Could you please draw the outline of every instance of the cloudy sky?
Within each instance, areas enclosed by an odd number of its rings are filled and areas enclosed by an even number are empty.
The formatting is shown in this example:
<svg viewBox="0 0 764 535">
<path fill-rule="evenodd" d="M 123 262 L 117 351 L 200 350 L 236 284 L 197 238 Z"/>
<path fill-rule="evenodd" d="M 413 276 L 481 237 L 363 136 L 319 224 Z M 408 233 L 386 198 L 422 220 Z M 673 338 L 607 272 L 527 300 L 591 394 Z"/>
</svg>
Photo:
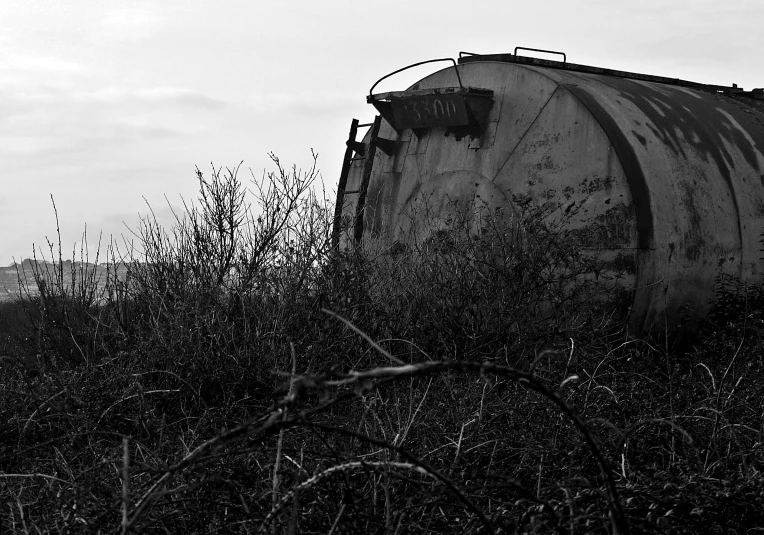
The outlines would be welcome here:
<svg viewBox="0 0 764 535">
<path fill-rule="evenodd" d="M 1 0 L 0 5 L 0 266 L 31 256 L 33 243 L 44 247 L 46 238 L 56 238 L 51 194 L 57 206 L 66 258 L 86 227 L 90 240 L 128 237 L 149 203 L 160 217 L 167 215 L 165 196 L 173 202 L 196 197 L 195 165 L 207 173 L 212 167 L 233 167 L 243 160 L 242 172 L 258 175 L 273 168 L 267 153 L 273 151 L 285 164 L 309 167 L 313 148 L 327 189 L 335 188 L 351 118 L 370 120 L 374 111 L 364 103 L 369 87 L 382 75 L 413 62 L 440 57 L 457 57 L 460 50 L 478 53 L 511 52 L 515 46 L 562 50 L 571 62 L 747 88 L 764 87 L 764 3 L 760 0 L 547 0 L 543 1 L 363 0 L 291 1 L 223 0 Z M 382 90 L 401 89 L 434 69 L 427 67 L 393 79 Z"/>
</svg>

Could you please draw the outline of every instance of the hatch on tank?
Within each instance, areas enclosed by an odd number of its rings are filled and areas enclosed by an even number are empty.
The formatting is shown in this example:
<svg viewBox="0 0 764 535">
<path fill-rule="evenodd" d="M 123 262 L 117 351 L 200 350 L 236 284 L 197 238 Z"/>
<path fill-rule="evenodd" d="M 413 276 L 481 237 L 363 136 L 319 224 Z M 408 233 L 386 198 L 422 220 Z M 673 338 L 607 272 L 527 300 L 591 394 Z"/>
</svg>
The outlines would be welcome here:
<svg viewBox="0 0 764 535">
<path fill-rule="evenodd" d="M 481 136 L 485 129 L 488 115 L 493 103 L 493 91 L 489 89 L 463 86 L 455 60 L 448 58 L 415 63 L 393 72 L 378 80 L 372 87 L 366 101 L 373 105 L 399 135 L 406 129 L 412 129 L 419 138 L 427 128 L 441 126 L 447 128 L 447 135 L 452 133 L 459 139 L 467 135 L 473 138 Z M 442 87 L 429 89 L 419 89 L 415 86 L 408 90 L 373 94 L 373 90 L 380 82 L 393 75 L 416 66 L 441 61 L 450 61 L 454 63 L 454 70 L 457 86 Z"/>
</svg>

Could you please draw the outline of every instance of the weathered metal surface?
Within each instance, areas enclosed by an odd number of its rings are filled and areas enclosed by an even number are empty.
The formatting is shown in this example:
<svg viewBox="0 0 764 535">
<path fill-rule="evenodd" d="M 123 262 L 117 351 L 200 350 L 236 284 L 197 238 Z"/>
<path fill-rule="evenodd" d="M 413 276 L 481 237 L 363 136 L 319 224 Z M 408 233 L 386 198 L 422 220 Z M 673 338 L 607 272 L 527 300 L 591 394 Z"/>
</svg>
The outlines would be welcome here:
<svg viewBox="0 0 764 535">
<path fill-rule="evenodd" d="M 416 90 L 369 95 L 366 100 L 376 107 L 392 127 L 399 133 L 406 129 L 416 130 L 438 126 L 449 127 L 476 126 L 474 137 L 481 135 L 492 104 L 492 91 L 473 88 L 450 87 L 425 90 Z"/>
<path fill-rule="evenodd" d="M 413 128 L 426 128 L 434 126 L 459 126 L 469 124 L 469 117 L 467 113 L 467 107 L 463 97 L 458 94 L 427 94 L 429 95 L 414 96 L 391 100 L 395 124 L 398 129 Z"/>
<path fill-rule="evenodd" d="M 463 97 L 458 94 L 446 94 L 442 95 L 430 94 L 431 95 L 414 96 L 407 98 L 396 99 L 391 101 L 397 129 L 414 128 L 426 128 L 434 126 L 457 126 L 470 124 L 466 104 Z"/>
<path fill-rule="evenodd" d="M 760 240 L 764 226 L 764 106 L 757 93 L 627 73 L 628 77 L 620 77 L 617 71 L 512 56 L 464 57 L 458 71 L 463 85 L 493 90 L 493 101 L 480 139 L 458 136 L 448 125 L 436 124 L 413 133 L 409 126 L 397 131 L 384 120 L 379 135 L 396 141 L 392 155 L 376 153 L 365 210 L 364 240 L 390 245 L 406 239 L 412 217 L 444 222 L 458 211 L 464 214 L 477 204 L 513 210 L 512 195 L 527 196 L 539 204 L 552 197 L 562 204 L 581 206 L 571 225 L 587 237 L 587 244 L 615 266 L 624 267 L 634 295 L 631 318 L 635 330 L 657 329 L 674 320 L 681 304 L 700 314 L 707 312 L 717 274 L 731 274 L 753 282 L 764 279 Z M 409 91 L 435 91 L 452 85 L 454 68 L 433 73 L 413 86 Z M 361 166 L 356 162 L 349 172 L 348 189 L 361 181 Z M 349 198 L 343 213 L 352 214 L 356 208 Z"/>
</svg>

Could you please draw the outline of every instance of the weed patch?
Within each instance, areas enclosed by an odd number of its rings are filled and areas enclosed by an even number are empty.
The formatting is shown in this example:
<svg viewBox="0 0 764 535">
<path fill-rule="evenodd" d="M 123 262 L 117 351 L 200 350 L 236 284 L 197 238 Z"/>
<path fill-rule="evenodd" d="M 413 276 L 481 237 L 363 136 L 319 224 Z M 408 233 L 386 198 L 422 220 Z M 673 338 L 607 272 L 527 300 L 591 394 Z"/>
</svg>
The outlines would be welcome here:
<svg viewBox="0 0 764 535">
<path fill-rule="evenodd" d="M 485 212 L 478 221 L 454 219 L 391 249 L 331 247 L 333 207 L 315 192 L 316 169 L 286 169 L 274 158 L 275 171 L 245 186 L 238 168 L 197 175 L 200 196 L 166 229 L 150 216 L 137 229 L 141 250 L 128 256 L 108 247 L 109 279 L 97 283 L 83 250 L 78 264 L 63 261 L 60 246 L 49 245 L 50 262 L 33 273 L 38 291 L 0 308 L 2 402 L 0 406 L 0 530 L 12 532 L 375 533 L 750 533 L 764 525 L 764 403 L 762 334 L 757 289 L 723 294 L 728 312 L 681 354 L 629 335 L 624 324 L 628 289 L 591 254 L 585 254 L 558 206 L 515 201 L 518 211 L 510 216 Z"/>
</svg>

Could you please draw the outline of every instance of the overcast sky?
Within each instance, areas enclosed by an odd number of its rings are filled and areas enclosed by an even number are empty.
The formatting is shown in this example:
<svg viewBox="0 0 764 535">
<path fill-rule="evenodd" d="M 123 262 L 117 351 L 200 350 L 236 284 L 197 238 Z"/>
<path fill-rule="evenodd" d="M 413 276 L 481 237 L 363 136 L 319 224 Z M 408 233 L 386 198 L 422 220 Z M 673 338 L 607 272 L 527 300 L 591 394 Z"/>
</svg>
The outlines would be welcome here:
<svg viewBox="0 0 764 535">
<path fill-rule="evenodd" d="M 764 1 L 669 0 L 421 1 L 330 1 L 158 0 L 1 0 L 0 5 L 0 266 L 31 256 L 33 243 L 39 246 L 55 236 L 55 220 L 50 197 L 56 200 L 66 258 L 86 227 L 90 238 L 127 235 L 147 209 L 145 198 L 162 218 L 167 214 L 165 195 L 174 202 L 196 197 L 195 165 L 207 173 L 212 166 L 235 167 L 242 159 L 245 176 L 274 168 L 266 155 L 272 150 L 286 165 L 310 166 L 313 148 L 327 189 L 335 188 L 351 118 L 368 121 L 375 115 L 364 99 L 369 87 L 381 76 L 410 63 L 440 57 L 457 57 L 460 50 L 478 53 L 502 53 L 523 46 L 565 51 L 570 62 L 747 88 L 764 87 Z M 379 90 L 399 90 L 438 67 L 429 66 L 393 79 Z"/>
</svg>

